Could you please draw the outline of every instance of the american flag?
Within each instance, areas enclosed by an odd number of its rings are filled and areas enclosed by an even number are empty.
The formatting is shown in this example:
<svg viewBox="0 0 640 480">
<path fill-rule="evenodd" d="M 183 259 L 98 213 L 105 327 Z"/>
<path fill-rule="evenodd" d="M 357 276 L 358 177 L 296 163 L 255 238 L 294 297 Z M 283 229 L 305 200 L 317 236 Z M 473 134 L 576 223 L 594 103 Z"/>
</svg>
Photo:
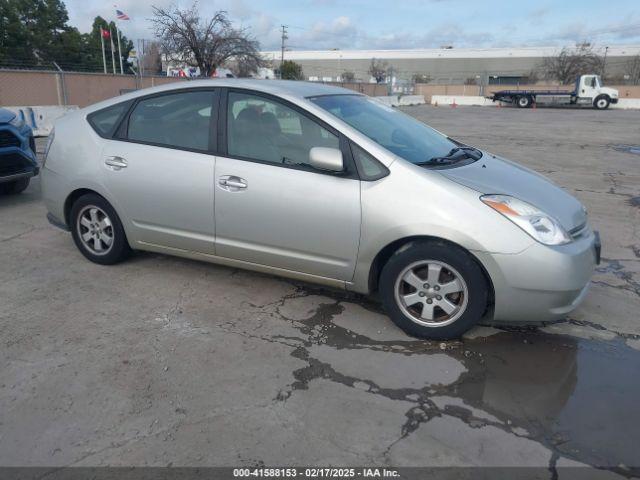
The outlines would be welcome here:
<svg viewBox="0 0 640 480">
<path fill-rule="evenodd" d="M 116 9 L 116 15 L 118 20 L 130 20 L 130 17 L 127 15 L 122 11 L 118 9 Z"/>
</svg>

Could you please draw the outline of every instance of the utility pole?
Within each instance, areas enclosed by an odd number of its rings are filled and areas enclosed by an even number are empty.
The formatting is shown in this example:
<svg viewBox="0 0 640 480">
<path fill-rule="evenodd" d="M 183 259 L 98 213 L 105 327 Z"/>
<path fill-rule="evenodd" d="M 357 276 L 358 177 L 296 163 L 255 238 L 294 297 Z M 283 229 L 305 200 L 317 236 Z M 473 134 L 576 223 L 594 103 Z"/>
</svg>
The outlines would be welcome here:
<svg viewBox="0 0 640 480">
<path fill-rule="evenodd" d="M 282 31 L 281 38 L 281 53 L 280 74 L 280 79 L 282 79 L 282 67 L 284 60 L 285 44 L 285 40 L 289 39 L 288 38 L 287 33 L 287 28 L 286 24 L 281 26 Z"/>
<path fill-rule="evenodd" d="M 601 75 L 603 83 L 605 79 L 606 63 L 607 55 L 609 47 L 607 46 L 606 45 L 604 56 L 602 69 L 602 73 Z"/>
</svg>

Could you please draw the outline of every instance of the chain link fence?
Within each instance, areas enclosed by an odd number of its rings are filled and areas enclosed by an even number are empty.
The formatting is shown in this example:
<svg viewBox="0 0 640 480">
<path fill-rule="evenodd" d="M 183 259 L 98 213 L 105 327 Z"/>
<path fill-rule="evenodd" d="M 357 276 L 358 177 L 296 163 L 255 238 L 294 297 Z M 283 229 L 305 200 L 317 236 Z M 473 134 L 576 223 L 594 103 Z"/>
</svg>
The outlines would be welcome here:
<svg viewBox="0 0 640 480">
<path fill-rule="evenodd" d="M 95 73 L 36 70 L 0 69 L 0 106 L 14 106 L 75 105 L 82 107 L 134 90 L 174 82 L 187 80 L 179 77 L 118 75 Z M 572 88 L 555 84 L 507 85 L 495 85 L 414 83 L 403 85 L 401 91 L 384 83 L 379 84 L 360 82 L 321 82 L 327 84 L 344 87 L 371 96 L 383 96 L 391 94 L 410 94 L 423 95 L 426 102 L 430 103 L 432 95 L 489 96 L 496 91 L 508 89 L 563 90 Z M 618 89 L 621 98 L 640 98 L 640 85 L 606 85 Z"/>
<path fill-rule="evenodd" d="M 81 107 L 122 94 L 128 91 L 184 80 L 178 77 L 152 76 L 114 75 L 106 74 L 57 71 L 45 71 L 0 69 L 0 105 L 5 106 L 77 105 Z"/>
</svg>

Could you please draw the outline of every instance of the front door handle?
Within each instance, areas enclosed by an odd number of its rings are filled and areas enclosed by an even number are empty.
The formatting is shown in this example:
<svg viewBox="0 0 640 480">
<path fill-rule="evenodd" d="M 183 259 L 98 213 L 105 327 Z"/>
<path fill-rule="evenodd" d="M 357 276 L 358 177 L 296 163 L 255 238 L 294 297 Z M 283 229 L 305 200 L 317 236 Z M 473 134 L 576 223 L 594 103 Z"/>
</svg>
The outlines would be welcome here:
<svg viewBox="0 0 640 480">
<path fill-rule="evenodd" d="M 105 165 L 116 171 L 127 167 L 127 162 L 124 158 L 117 156 L 110 156 L 105 159 Z"/>
<path fill-rule="evenodd" d="M 244 189 L 248 187 L 246 180 L 236 176 L 227 175 L 219 177 L 218 183 L 222 189 L 229 191 L 236 191 Z"/>
</svg>

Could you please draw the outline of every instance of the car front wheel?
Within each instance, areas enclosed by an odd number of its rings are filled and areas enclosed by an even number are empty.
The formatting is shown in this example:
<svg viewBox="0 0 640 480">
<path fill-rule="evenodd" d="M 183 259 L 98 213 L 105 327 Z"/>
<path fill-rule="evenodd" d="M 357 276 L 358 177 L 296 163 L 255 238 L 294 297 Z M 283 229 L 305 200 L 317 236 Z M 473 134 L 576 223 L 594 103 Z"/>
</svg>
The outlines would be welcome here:
<svg viewBox="0 0 640 480">
<path fill-rule="evenodd" d="M 488 295 L 487 281 L 481 269 L 471 255 L 459 247 L 442 242 L 419 242 L 402 249 L 395 253 L 384 266 L 380 279 L 380 293 L 385 309 L 396 325 L 412 336 L 429 339 L 448 339 L 457 338 L 479 321 L 486 310 Z"/>
<path fill-rule="evenodd" d="M 601 110 L 607 109 L 609 106 L 610 102 L 609 98 L 605 95 L 600 95 L 602 96 L 599 96 L 595 99 L 594 104 L 595 108 Z"/>
<path fill-rule="evenodd" d="M 126 258 L 131 251 L 121 222 L 113 207 L 102 197 L 96 194 L 86 194 L 77 199 L 72 206 L 70 216 L 70 222 L 73 239 L 77 247 L 86 258 L 93 262 L 105 265 L 115 264 Z"/>
</svg>

